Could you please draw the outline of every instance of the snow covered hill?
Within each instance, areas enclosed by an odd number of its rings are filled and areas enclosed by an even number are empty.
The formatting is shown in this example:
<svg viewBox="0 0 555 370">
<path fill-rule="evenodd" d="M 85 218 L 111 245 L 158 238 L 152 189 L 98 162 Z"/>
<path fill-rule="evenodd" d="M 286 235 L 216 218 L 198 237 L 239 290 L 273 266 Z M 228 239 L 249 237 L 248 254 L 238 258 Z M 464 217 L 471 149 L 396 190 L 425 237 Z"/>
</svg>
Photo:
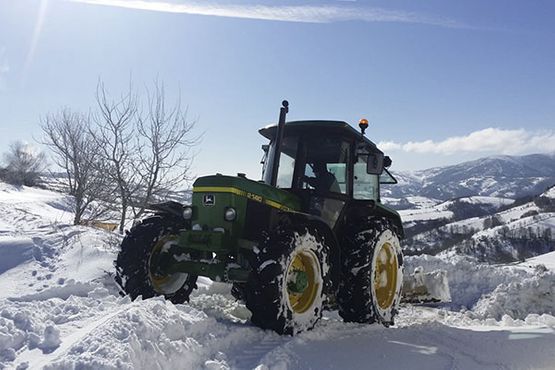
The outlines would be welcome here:
<svg viewBox="0 0 555 370">
<path fill-rule="evenodd" d="M 448 271 L 452 302 L 441 307 L 403 306 L 394 327 L 343 323 L 335 311 L 327 312 L 314 330 L 292 337 L 261 330 L 249 323 L 249 313 L 243 304 L 232 298 L 229 286 L 202 279 L 189 304 L 174 305 L 159 298 L 133 302 L 118 295 L 112 280 L 112 265 L 120 240 L 118 235 L 87 227 L 69 225 L 71 218 L 67 211 L 72 198 L 53 192 L 27 188 L 19 189 L 0 183 L 0 350 L 0 368 L 17 369 L 359 369 L 377 368 L 398 369 L 554 369 L 555 363 L 555 258 L 553 253 L 535 258 L 520 265 L 492 266 L 478 263 L 475 259 L 455 255 L 434 257 L 418 256 L 405 258 L 407 272 L 421 265 L 426 270 L 442 268 Z"/>
<path fill-rule="evenodd" d="M 400 211 L 404 224 L 407 238 L 403 241 L 405 254 L 436 254 L 442 252 L 454 251 L 459 254 L 474 256 L 483 261 L 499 263 L 517 261 L 555 250 L 555 192 L 553 187 L 528 201 L 513 203 L 511 199 L 487 197 L 467 197 L 445 202 L 429 207 Z"/>
<path fill-rule="evenodd" d="M 386 197 L 399 199 L 411 196 L 418 196 L 442 200 L 479 195 L 517 199 L 529 195 L 536 195 L 555 183 L 555 155 L 534 154 L 523 156 L 499 156 L 484 158 L 451 166 L 442 167 L 412 172 L 393 171 L 394 176 L 399 180 L 399 184 L 391 186 L 384 186 Z"/>
</svg>

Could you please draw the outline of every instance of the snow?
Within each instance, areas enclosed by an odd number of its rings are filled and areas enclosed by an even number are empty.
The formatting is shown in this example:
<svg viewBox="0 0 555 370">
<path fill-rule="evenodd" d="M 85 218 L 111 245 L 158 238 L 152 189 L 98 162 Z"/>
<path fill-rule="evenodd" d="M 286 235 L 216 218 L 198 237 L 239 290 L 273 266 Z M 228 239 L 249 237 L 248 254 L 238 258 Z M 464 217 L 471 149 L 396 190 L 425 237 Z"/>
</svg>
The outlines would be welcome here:
<svg viewBox="0 0 555 370">
<path fill-rule="evenodd" d="M 407 223 L 418 221 L 429 221 L 443 219 L 449 219 L 453 218 L 454 214 L 452 211 L 441 209 L 436 206 L 432 208 L 426 208 L 414 210 L 403 210 L 399 211 L 400 214 L 403 221 Z"/>
<path fill-rule="evenodd" d="M 543 196 L 549 198 L 555 199 L 555 186 L 552 186 L 541 195 Z"/>
<path fill-rule="evenodd" d="M 555 337 L 554 296 L 555 252 L 537 257 L 518 265 L 491 266 L 454 255 L 406 257 L 406 272 L 423 265 L 424 271 L 445 270 L 448 277 L 452 303 L 435 307 L 403 305 L 393 327 L 344 323 L 335 311 L 327 311 L 313 330 L 291 337 L 260 329 L 249 323 L 250 313 L 243 304 L 232 298 L 229 285 L 201 278 L 189 304 L 175 305 L 160 298 L 132 301 L 118 295 L 110 276 L 120 237 L 106 231 L 71 225 L 70 198 L 61 194 L 30 188 L 16 188 L 0 183 L 0 330 L 0 368 L 61 369 L 364 369 L 371 368 L 406 369 L 553 369 L 555 365 Z"/>
<path fill-rule="evenodd" d="M 542 273 L 542 274 L 526 278 L 521 281 L 513 281 L 509 283 L 501 284 L 489 295 L 483 296 L 475 305 L 474 310 L 478 316 L 500 319 L 506 314 L 512 318 L 525 320 L 530 314 L 544 314 L 555 315 L 555 273 Z"/>
<path fill-rule="evenodd" d="M 555 271 L 555 252 L 551 252 L 546 254 L 535 257 L 532 258 L 523 263 L 523 265 L 532 266 L 542 265 L 549 269 L 553 271 Z"/>
<path fill-rule="evenodd" d="M 451 220 L 455 215 L 450 209 L 455 203 L 455 201 L 465 203 L 477 205 L 487 205 L 497 209 L 515 202 L 513 199 L 501 197 L 481 196 L 469 196 L 434 204 L 433 202 L 424 203 L 422 200 L 417 209 L 400 210 L 399 212 L 404 223 L 409 223 L 419 221 L 429 221 L 443 219 Z"/>
<path fill-rule="evenodd" d="M 400 207 L 412 209 L 430 208 L 442 202 L 441 200 L 419 196 L 409 196 L 401 198 L 394 198 L 385 196 L 380 198 L 383 203 L 394 208 Z"/>
</svg>

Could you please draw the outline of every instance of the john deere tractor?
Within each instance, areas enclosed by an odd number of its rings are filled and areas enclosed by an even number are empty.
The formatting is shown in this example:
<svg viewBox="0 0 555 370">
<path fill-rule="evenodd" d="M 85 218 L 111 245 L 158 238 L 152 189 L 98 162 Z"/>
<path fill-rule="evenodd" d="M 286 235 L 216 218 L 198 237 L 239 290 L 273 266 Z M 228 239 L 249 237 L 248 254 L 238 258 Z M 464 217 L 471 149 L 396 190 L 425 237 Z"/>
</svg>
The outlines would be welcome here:
<svg viewBox="0 0 555 370">
<path fill-rule="evenodd" d="M 193 183 L 192 205 L 168 202 L 151 206 L 154 214 L 132 228 L 123 241 L 116 263 L 117 270 L 116 279 L 123 291 L 132 298 L 162 296 L 175 303 L 187 302 L 199 276 L 233 284 L 232 294 L 243 301 L 252 313 L 251 321 L 257 326 L 284 334 L 292 334 L 312 328 L 321 317 L 323 308 L 337 307 L 342 318 L 347 322 L 392 324 L 400 298 L 403 260 L 399 240 L 404 234 L 399 214 L 380 202 L 380 184 L 396 182 L 387 170 L 392 162 L 364 134 L 369 122 L 361 119 L 359 132 L 344 121 L 285 121 L 289 103 L 284 101 L 280 110 L 279 123 L 258 130 L 270 142 L 264 146 L 263 181 L 254 181 L 241 174 L 234 176 L 216 175 L 200 177 Z"/>
</svg>

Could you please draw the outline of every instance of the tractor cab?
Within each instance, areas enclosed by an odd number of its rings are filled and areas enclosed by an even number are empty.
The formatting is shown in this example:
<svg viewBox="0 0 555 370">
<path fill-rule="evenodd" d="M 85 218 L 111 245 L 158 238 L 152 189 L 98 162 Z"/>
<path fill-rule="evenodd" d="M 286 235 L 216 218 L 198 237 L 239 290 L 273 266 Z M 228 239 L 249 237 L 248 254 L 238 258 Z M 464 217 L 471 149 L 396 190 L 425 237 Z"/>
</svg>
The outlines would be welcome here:
<svg viewBox="0 0 555 370">
<path fill-rule="evenodd" d="M 391 165 L 391 160 L 380 151 L 373 142 L 345 122 L 339 121 L 295 121 L 285 123 L 280 148 L 276 148 L 278 125 L 267 126 L 259 131 L 271 143 L 262 147 L 265 151 L 263 174 L 264 182 L 295 194 L 301 198 L 301 211 L 320 217 L 332 228 L 338 227 L 338 221 L 347 203 L 374 204 L 380 203 L 380 183 L 395 183 L 396 181 L 385 167 Z M 277 157 L 280 164 L 275 164 Z M 276 184 L 271 184 L 274 177 Z"/>
</svg>

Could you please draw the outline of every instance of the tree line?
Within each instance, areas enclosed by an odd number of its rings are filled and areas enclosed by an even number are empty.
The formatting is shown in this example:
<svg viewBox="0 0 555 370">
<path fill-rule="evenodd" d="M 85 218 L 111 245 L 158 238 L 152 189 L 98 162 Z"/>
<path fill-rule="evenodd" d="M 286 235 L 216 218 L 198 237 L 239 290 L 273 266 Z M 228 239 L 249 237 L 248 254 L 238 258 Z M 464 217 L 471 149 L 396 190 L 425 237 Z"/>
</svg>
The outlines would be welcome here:
<svg viewBox="0 0 555 370">
<path fill-rule="evenodd" d="M 94 107 L 87 112 L 80 112 L 65 106 L 55 112 L 47 114 L 41 121 L 42 137 L 39 141 L 49 149 L 53 163 L 62 173 L 63 185 L 73 197 L 73 223 L 77 225 L 118 215 L 119 230 L 122 234 L 128 217 L 139 218 L 145 211 L 148 204 L 164 198 L 174 189 L 184 186 L 190 178 L 190 170 L 195 148 L 200 143 L 200 136 L 193 136 L 195 122 L 188 119 L 187 110 L 182 108 L 180 97 L 173 103 L 168 103 L 163 84 L 156 82 L 141 93 L 130 84 L 126 92 L 115 97 L 109 94 L 103 82 L 99 80 L 96 90 Z M 18 142 L 13 144 L 4 156 L 5 167 L 0 174 L 6 181 L 14 184 L 34 186 L 45 167 L 45 155 L 27 150 L 24 144 Z"/>
</svg>

